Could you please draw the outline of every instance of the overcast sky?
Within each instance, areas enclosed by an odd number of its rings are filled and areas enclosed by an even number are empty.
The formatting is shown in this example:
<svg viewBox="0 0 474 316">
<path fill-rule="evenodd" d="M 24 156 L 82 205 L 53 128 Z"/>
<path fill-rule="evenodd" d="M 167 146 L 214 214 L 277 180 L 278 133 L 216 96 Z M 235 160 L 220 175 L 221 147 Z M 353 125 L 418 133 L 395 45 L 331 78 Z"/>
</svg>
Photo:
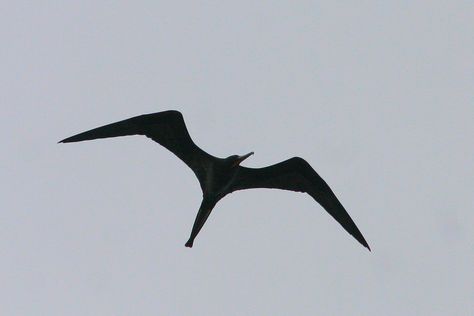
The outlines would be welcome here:
<svg viewBox="0 0 474 316">
<path fill-rule="evenodd" d="M 5 1 L 0 6 L 0 75 L 1 127 L 0 186 L 0 314 L 5 315 L 439 315 L 474 315 L 474 276 L 474 146 L 474 7 L 471 1 L 251 1 L 226 2 L 216 1 Z M 331 186 L 373 248 L 369 253 L 307 195 L 275 190 L 240 191 L 225 198 L 217 206 L 191 249 L 185 247 L 201 198 L 199 185 L 192 171 L 166 149 L 141 136 L 71 144 L 55 144 L 61 139 L 97 126 L 138 115 L 170 109 L 181 110 L 194 141 L 211 154 L 222 157 L 255 151 L 243 165 L 255 167 L 266 166 L 293 156 L 303 156 Z"/>
</svg>

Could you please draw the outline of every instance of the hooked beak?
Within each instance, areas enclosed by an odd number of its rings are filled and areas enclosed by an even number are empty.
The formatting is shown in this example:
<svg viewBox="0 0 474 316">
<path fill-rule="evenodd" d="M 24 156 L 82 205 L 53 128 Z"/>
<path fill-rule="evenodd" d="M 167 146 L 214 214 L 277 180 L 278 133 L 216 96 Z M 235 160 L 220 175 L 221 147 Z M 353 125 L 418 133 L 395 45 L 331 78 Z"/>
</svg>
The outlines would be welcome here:
<svg viewBox="0 0 474 316">
<path fill-rule="evenodd" d="M 239 156 L 239 157 L 234 164 L 234 166 L 240 165 L 240 163 L 255 153 L 253 152 L 251 152 L 245 155 L 241 156 Z"/>
</svg>

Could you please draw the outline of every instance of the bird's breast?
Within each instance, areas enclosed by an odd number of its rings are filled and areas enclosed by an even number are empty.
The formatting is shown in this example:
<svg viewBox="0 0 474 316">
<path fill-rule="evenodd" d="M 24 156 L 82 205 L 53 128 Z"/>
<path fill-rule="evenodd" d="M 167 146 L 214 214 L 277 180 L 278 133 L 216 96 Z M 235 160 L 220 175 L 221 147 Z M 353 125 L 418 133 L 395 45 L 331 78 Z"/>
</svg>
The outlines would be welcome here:
<svg viewBox="0 0 474 316">
<path fill-rule="evenodd" d="M 204 194 L 210 196 L 217 196 L 222 197 L 229 193 L 228 191 L 232 184 L 235 177 L 235 172 L 231 172 L 234 170 L 229 170 L 217 168 L 214 166 L 210 166 L 206 171 Z"/>
</svg>

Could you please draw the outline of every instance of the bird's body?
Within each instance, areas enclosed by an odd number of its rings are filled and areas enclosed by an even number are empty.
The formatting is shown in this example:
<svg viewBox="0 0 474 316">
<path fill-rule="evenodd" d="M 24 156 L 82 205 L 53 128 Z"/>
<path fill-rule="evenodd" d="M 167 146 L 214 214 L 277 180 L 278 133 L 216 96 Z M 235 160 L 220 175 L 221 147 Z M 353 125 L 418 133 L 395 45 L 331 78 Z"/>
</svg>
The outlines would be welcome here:
<svg viewBox="0 0 474 316">
<path fill-rule="evenodd" d="M 233 155 L 223 159 L 212 156 L 197 146 L 192 140 L 186 128 L 182 114 L 177 111 L 165 111 L 156 113 L 143 115 L 103 126 L 78 134 L 60 141 L 64 143 L 129 135 L 144 135 L 152 139 L 168 149 L 184 162 L 192 169 L 199 181 L 203 194 L 203 199 L 194 223 L 190 237 L 186 244 L 187 247 L 192 247 L 195 239 L 217 202 L 228 194 L 238 190 L 257 188 L 267 188 L 288 190 L 307 193 L 311 196 L 352 235 L 363 245 L 370 250 L 370 248 L 357 227 L 327 184 L 303 158 L 295 157 L 268 167 L 260 168 L 249 168 L 240 166 L 241 162 L 253 154 L 252 152 L 242 156 Z"/>
</svg>

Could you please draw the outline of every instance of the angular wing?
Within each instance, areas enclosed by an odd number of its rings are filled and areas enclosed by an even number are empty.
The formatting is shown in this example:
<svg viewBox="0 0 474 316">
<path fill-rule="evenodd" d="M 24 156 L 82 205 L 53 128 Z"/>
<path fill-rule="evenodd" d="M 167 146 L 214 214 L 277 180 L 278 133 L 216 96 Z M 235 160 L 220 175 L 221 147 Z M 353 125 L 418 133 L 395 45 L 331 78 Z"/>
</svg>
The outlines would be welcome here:
<svg viewBox="0 0 474 316">
<path fill-rule="evenodd" d="M 295 157 L 271 166 L 256 169 L 254 168 L 240 167 L 232 191 L 256 188 L 265 188 L 280 189 L 307 193 L 311 196 L 338 222 L 342 225 L 344 229 L 354 237 L 364 246 L 371 250 L 363 236 L 349 215 L 328 185 L 303 158 Z"/>
<path fill-rule="evenodd" d="M 93 129 L 73 136 L 60 141 L 60 143 L 76 142 L 96 139 L 132 135 L 144 135 L 157 142 L 169 150 L 188 165 L 194 172 L 198 178 L 202 188 L 205 177 L 205 169 L 214 157 L 210 155 L 198 147 L 192 140 L 187 130 L 182 114 L 177 111 L 165 111 L 156 113 L 141 115 Z"/>
</svg>

